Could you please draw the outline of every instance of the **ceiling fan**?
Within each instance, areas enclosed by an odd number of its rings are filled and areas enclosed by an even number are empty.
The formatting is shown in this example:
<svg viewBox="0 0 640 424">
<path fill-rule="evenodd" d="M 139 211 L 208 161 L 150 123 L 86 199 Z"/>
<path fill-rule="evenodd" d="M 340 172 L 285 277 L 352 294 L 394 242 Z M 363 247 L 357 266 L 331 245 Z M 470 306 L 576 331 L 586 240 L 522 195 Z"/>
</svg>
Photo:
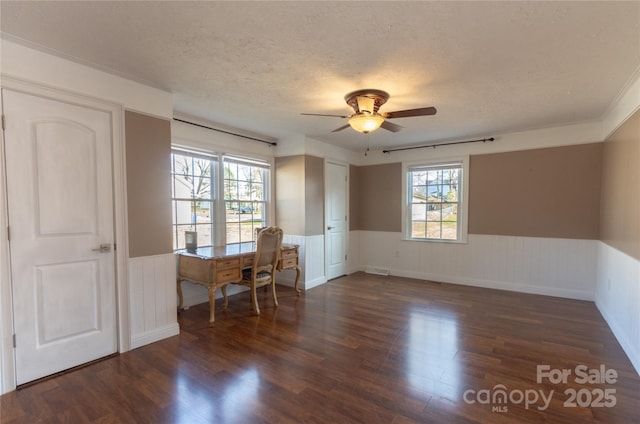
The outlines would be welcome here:
<svg viewBox="0 0 640 424">
<path fill-rule="evenodd" d="M 435 115 L 437 111 L 435 107 L 427 107 L 390 112 L 379 113 L 378 110 L 389 98 L 389 94 L 385 91 L 374 89 L 364 89 L 349 93 L 344 97 L 347 104 L 353 108 L 354 113 L 350 115 L 338 115 L 306 113 L 301 113 L 302 115 L 317 116 L 324 116 L 344 118 L 349 118 L 348 123 L 332 131 L 333 132 L 338 132 L 350 126 L 355 130 L 366 134 L 380 128 L 380 127 L 392 132 L 399 132 L 403 127 L 387 120 L 388 119 L 422 116 Z"/>
</svg>

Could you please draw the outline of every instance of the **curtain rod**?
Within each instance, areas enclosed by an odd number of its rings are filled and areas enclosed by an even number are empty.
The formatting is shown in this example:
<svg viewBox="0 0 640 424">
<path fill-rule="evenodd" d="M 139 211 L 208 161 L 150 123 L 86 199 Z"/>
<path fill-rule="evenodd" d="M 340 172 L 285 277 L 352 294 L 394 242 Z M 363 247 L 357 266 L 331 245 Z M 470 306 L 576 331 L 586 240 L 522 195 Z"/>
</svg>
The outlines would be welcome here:
<svg viewBox="0 0 640 424">
<path fill-rule="evenodd" d="M 267 144 L 271 146 L 276 146 L 277 144 L 276 142 L 272 142 L 252 137 L 223 130 L 217 128 L 211 127 L 196 123 L 174 117 L 173 120 L 184 123 L 203 128 L 223 133 L 255 141 L 261 142 Z"/>
<path fill-rule="evenodd" d="M 397 151 L 416 149 L 427 148 L 431 147 L 435 149 L 437 147 L 442 146 L 462 144 L 470 143 L 483 142 L 483 143 L 488 141 L 491 142 L 496 139 L 492 136 L 491 138 L 487 138 L 474 140 L 439 143 L 427 145 L 402 148 L 383 150 L 383 153 L 389 153 Z"/>
</svg>

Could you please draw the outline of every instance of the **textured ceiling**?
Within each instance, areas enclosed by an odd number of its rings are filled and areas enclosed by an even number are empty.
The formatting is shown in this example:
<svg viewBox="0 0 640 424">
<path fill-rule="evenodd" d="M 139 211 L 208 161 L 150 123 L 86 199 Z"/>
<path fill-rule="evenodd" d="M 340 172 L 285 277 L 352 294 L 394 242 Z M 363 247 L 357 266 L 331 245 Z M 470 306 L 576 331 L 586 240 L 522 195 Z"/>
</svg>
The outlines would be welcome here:
<svg viewBox="0 0 640 424">
<path fill-rule="evenodd" d="M 385 148 L 437 141 L 462 139 L 599 119 L 640 66 L 640 2 L 478 2 L 212 2 L 170 2 L 166 1 L 110 2 L 15 2 L 3 0 L 0 4 L 1 29 L 5 37 L 45 47 L 67 57 L 173 92 L 176 111 L 277 139 L 302 134 L 350 149 L 361 149 L 366 137 L 372 148 Z M 300 112 L 348 115 L 351 111 L 342 98 L 348 92 L 363 88 L 377 88 L 391 93 L 381 112 L 436 105 L 438 112 L 436 116 L 394 119 L 405 128 L 396 134 L 381 129 L 367 136 L 349 129 L 336 133 L 330 132 L 347 122 L 339 118 L 300 116 Z"/>
</svg>

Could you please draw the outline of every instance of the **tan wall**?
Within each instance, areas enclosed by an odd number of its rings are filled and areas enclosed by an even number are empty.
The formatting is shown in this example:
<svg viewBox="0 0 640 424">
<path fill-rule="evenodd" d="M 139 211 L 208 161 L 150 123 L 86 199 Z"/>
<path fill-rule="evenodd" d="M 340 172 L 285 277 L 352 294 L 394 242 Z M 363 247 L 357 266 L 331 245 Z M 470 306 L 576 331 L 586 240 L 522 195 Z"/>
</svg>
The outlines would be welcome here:
<svg viewBox="0 0 640 424">
<path fill-rule="evenodd" d="M 305 156 L 305 236 L 320 235 L 324 233 L 324 159 L 313 156 Z"/>
<path fill-rule="evenodd" d="M 349 169 L 349 231 L 364 230 L 360 219 L 361 211 L 359 196 L 359 192 L 361 184 L 360 179 L 360 171 L 362 167 L 360 167 L 350 164 Z"/>
<path fill-rule="evenodd" d="M 583 239 L 598 239 L 599 234 L 600 194 L 603 143 L 580 145 L 474 156 L 470 159 L 469 215 L 469 234 L 481 234 Z"/>
<path fill-rule="evenodd" d="M 401 163 L 386 164 L 360 167 L 350 166 L 350 230 L 361 230 L 397 232 L 401 232 L 402 178 L 402 167 Z"/>
<path fill-rule="evenodd" d="M 126 110 L 125 117 L 127 191 L 129 240 L 129 257 L 140 257 L 171 253 L 172 247 L 171 179 L 170 174 L 171 132 L 169 121 L 151 117 Z"/>
<path fill-rule="evenodd" d="M 276 184 L 274 196 L 276 204 L 276 225 L 282 227 L 285 234 L 300 235 L 305 235 L 306 231 L 305 224 L 305 156 L 301 155 L 295 156 L 277 157 L 275 161 L 275 178 Z"/>
<path fill-rule="evenodd" d="M 640 110 L 629 119 L 604 143 L 603 158 L 600 233 L 600 239 L 609 245 L 635 258 L 640 260 Z"/>
</svg>

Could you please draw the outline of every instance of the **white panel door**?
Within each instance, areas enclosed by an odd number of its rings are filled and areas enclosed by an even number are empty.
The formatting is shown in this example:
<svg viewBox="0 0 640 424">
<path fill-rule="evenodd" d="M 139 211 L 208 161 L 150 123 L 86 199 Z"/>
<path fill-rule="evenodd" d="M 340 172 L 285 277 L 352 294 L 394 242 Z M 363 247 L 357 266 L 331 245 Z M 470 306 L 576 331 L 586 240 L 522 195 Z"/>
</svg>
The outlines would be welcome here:
<svg viewBox="0 0 640 424">
<path fill-rule="evenodd" d="M 111 146 L 112 142 L 110 113 L 41 97 L 3 89 L 3 107 L 6 121 L 5 140 L 12 285 L 16 345 L 15 352 L 17 384 L 21 384 L 115 353 L 117 349 L 115 271 L 113 246 L 114 234 Z"/>
<path fill-rule="evenodd" d="M 328 162 L 326 169 L 326 213 L 326 245 L 327 279 L 332 279 L 346 274 L 346 262 L 347 204 L 346 200 L 347 192 L 347 181 L 346 166 Z"/>
</svg>

